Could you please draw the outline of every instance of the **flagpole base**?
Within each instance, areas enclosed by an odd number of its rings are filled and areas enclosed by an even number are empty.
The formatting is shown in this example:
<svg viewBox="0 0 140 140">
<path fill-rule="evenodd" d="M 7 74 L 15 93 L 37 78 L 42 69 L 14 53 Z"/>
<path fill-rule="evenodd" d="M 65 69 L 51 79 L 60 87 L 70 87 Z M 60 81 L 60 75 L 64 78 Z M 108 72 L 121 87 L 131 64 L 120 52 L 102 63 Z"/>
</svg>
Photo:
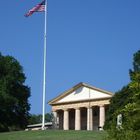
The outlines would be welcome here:
<svg viewBox="0 0 140 140">
<path fill-rule="evenodd" d="M 42 130 L 46 130 L 46 127 L 42 127 L 41 131 Z"/>
</svg>

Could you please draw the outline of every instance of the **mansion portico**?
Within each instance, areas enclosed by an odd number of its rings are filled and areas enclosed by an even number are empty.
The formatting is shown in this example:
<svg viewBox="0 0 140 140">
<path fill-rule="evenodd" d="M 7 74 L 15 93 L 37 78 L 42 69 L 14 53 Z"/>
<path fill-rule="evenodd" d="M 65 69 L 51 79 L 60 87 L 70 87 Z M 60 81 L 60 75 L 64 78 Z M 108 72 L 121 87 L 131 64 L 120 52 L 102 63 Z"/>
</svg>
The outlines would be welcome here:
<svg viewBox="0 0 140 140">
<path fill-rule="evenodd" d="M 84 83 L 80 83 L 63 93 L 49 102 L 49 103 L 52 107 L 52 111 L 54 116 L 54 125 L 55 129 L 72 130 L 98 130 L 98 129 L 102 130 L 104 125 L 105 119 L 105 114 L 107 109 L 110 102 L 109 102 L 111 98 L 113 95 L 112 93 L 86 84 Z"/>
</svg>

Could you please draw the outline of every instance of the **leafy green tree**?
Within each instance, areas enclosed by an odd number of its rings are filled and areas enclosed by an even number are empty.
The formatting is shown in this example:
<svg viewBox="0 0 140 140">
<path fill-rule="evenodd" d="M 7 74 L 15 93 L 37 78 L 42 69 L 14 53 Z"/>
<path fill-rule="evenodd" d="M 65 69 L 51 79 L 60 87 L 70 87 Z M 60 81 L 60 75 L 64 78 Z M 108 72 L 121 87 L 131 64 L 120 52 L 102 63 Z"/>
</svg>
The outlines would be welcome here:
<svg viewBox="0 0 140 140">
<path fill-rule="evenodd" d="M 118 92 L 117 92 L 111 100 L 111 102 L 108 113 L 105 125 L 105 129 L 107 129 L 109 133 L 109 135 L 112 139 L 113 140 L 123 140 L 123 139 L 127 140 L 131 140 L 131 139 L 135 140 L 139 140 L 140 138 L 140 51 L 139 51 L 134 54 L 133 65 L 133 70 L 129 70 L 131 82 L 126 86 L 122 88 L 123 89 Z M 122 114 L 123 116 L 123 121 L 122 126 L 121 128 L 117 128 L 116 125 L 116 119 L 118 114 Z"/>
<path fill-rule="evenodd" d="M 37 124 L 41 123 L 42 115 L 39 115 L 31 114 L 29 118 L 28 124 Z"/>
<path fill-rule="evenodd" d="M 30 88 L 24 84 L 26 78 L 23 72 L 23 68 L 22 67 L 16 59 L 10 56 L 3 56 L 0 52 L 0 131 L 7 131 L 15 129 L 15 130 L 24 128 L 27 124 L 28 117 L 29 115 L 30 105 L 28 101 L 28 99 L 30 96 Z"/>
<path fill-rule="evenodd" d="M 31 114 L 33 115 L 30 115 L 29 120 L 29 124 L 35 124 L 42 123 L 42 115 L 38 114 L 40 115 Z M 48 113 L 46 114 L 45 115 L 45 122 L 52 122 L 53 115 L 51 114 L 53 113 Z"/>
<path fill-rule="evenodd" d="M 46 114 L 45 115 L 45 122 L 52 122 L 53 116 L 53 114 L 52 113 L 48 113 Z"/>
</svg>

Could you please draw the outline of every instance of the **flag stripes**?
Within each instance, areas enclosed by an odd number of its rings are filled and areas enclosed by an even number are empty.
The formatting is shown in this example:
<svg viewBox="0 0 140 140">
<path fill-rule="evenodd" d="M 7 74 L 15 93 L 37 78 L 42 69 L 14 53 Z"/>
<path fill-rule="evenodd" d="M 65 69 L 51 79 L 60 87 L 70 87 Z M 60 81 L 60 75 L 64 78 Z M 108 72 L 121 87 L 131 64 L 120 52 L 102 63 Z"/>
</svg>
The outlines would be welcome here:
<svg viewBox="0 0 140 140">
<path fill-rule="evenodd" d="M 38 4 L 28 11 L 25 15 L 25 17 L 31 16 L 34 12 L 44 12 L 45 10 L 45 0 L 42 1 L 42 2 Z"/>
</svg>

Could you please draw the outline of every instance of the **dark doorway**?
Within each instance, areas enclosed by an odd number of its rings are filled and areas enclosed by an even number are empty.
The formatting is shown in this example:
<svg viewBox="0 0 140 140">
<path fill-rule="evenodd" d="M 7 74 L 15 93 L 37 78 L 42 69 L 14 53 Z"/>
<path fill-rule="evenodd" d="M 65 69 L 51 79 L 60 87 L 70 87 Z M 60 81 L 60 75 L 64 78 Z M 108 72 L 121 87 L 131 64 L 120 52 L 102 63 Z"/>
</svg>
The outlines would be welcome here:
<svg viewBox="0 0 140 140">
<path fill-rule="evenodd" d="M 63 115 L 64 111 L 60 110 L 58 112 L 59 121 L 58 126 L 59 124 L 58 128 L 61 130 L 63 130 Z"/>
<path fill-rule="evenodd" d="M 87 108 L 81 108 L 81 130 L 87 130 Z"/>
<path fill-rule="evenodd" d="M 75 130 L 75 109 L 71 109 L 70 111 L 69 109 L 69 129 L 71 130 Z"/>
</svg>

